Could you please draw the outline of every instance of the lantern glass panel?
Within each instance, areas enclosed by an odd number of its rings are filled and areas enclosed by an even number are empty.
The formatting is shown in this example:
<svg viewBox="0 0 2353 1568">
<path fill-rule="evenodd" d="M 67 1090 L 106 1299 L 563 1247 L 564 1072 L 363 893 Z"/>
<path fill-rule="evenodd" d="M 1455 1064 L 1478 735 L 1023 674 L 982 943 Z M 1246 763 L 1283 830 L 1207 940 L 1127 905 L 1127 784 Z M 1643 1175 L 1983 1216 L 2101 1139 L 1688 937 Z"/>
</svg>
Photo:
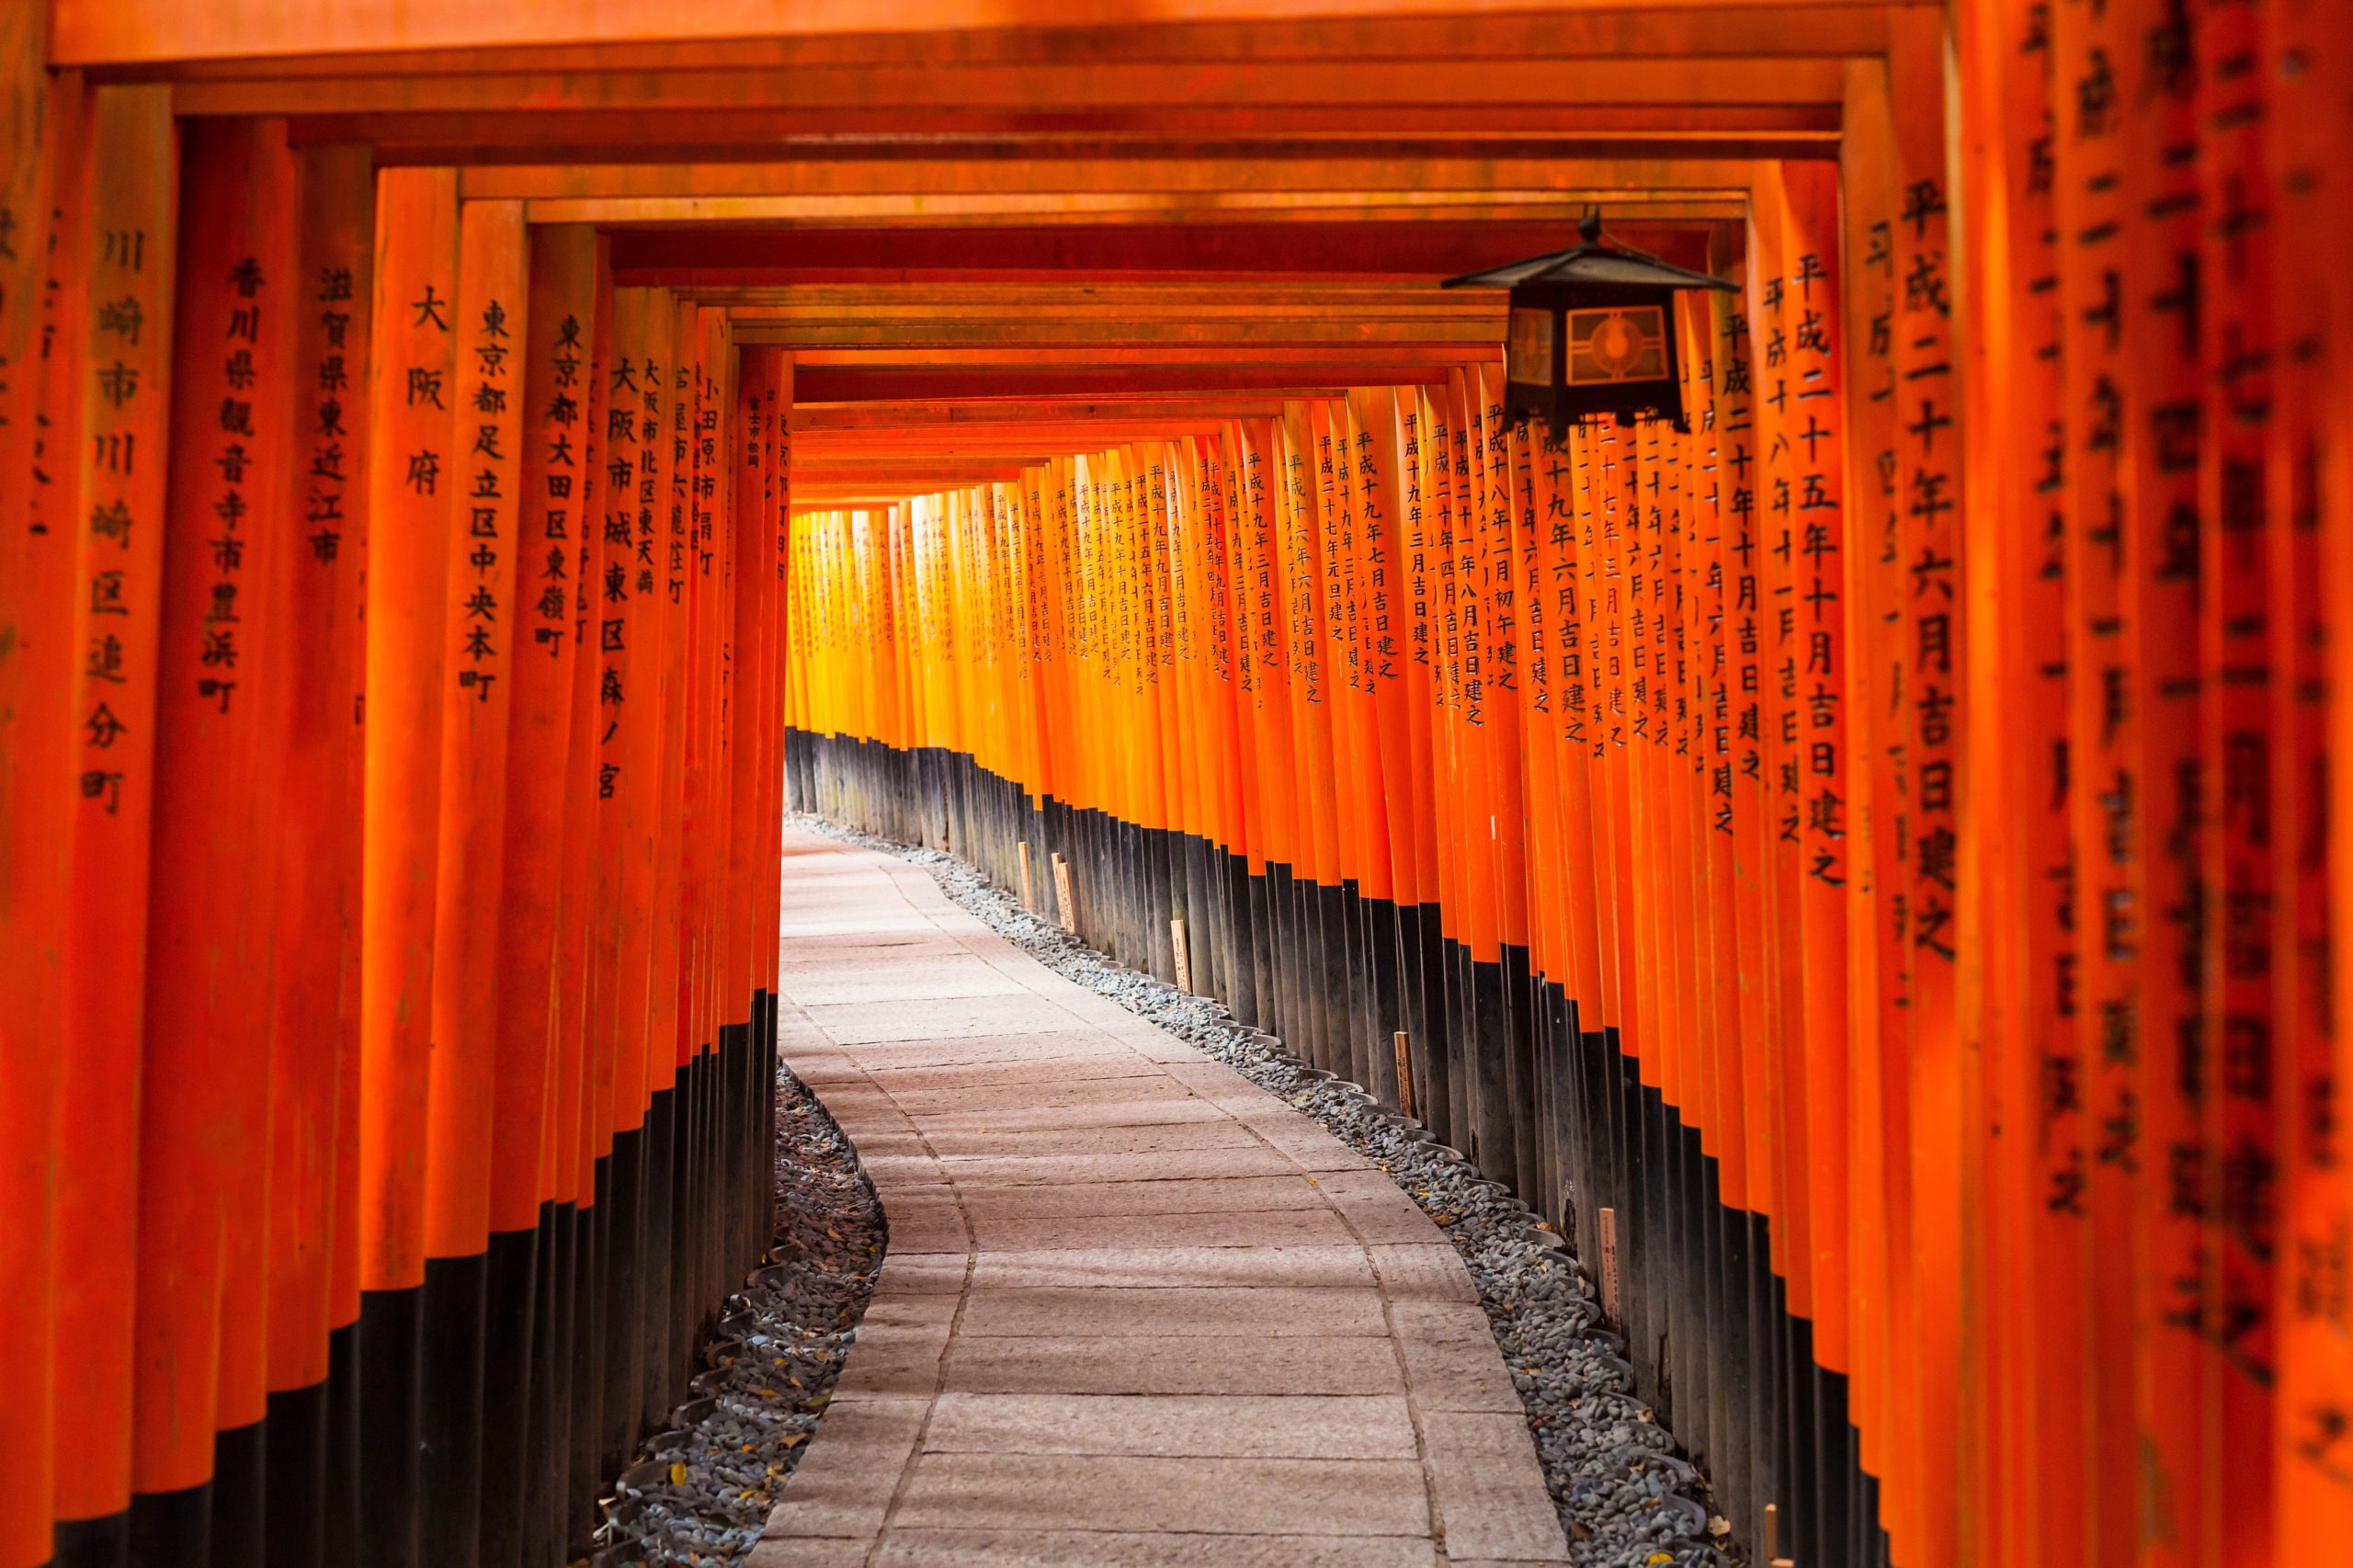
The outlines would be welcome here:
<svg viewBox="0 0 2353 1568">
<path fill-rule="evenodd" d="M 1506 374 L 1508 381 L 1548 388 L 1554 381 L 1554 312 L 1540 308 L 1514 307 L 1510 310 L 1506 350 Z"/>
<path fill-rule="evenodd" d="M 1669 377 L 1665 312 L 1657 304 L 1573 310 L 1567 312 L 1568 369 L 1567 383 L 1573 386 L 1660 381 Z"/>
</svg>

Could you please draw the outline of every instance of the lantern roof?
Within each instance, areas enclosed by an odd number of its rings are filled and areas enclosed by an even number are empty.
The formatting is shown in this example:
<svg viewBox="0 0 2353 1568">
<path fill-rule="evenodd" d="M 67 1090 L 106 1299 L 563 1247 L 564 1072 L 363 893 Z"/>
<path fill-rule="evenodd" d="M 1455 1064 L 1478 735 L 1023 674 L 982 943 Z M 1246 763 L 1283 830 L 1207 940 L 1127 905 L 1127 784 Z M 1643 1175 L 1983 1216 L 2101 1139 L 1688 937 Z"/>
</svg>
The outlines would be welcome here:
<svg viewBox="0 0 2353 1568">
<path fill-rule="evenodd" d="M 1604 236 L 1597 212 L 1581 221 L 1579 244 L 1570 248 L 1445 280 L 1443 287 L 1490 287 L 1512 289 L 1531 285 L 1690 289 L 1707 288 L 1736 292 L 1737 285 L 1709 274 L 1683 269 Z"/>
</svg>

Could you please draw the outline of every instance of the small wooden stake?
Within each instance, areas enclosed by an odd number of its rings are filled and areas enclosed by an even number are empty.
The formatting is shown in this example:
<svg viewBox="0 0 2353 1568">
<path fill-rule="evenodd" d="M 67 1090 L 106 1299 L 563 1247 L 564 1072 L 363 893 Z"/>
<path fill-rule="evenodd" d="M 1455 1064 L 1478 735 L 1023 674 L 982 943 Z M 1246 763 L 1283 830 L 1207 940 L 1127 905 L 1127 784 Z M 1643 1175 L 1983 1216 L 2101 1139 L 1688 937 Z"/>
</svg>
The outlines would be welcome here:
<svg viewBox="0 0 2353 1568">
<path fill-rule="evenodd" d="M 1020 875 L 1020 895 L 1024 910 L 1034 912 L 1031 858 L 1029 846 L 1026 840 L 1018 843 Z"/>
<path fill-rule="evenodd" d="M 1406 1031 L 1394 1032 L 1393 1039 L 1398 1106 L 1402 1115 L 1411 1118 L 1415 1116 L 1410 1062 L 1409 1037 Z"/>
<path fill-rule="evenodd" d="M 1172 919 L 1171 928 L 1176 985 L 1180 990 L 1190 993 L 1193 989 L 1188 948 L 1184 919 Z"/>
<path fill-rule="evenodd" d="M 1057 852 L 1051 857 L 1051 867 L 1059 906 L 1060 924 L 1066 932 L 1076 935 L 1072 878 L 1068 862 Z"/>
<path fill-rule="evenodd" d="M 1613 1331 L 1622 1329 L 1616 1212 L 1612 1207 L 1598 1210 L 1598 1225 L 1600 1244 L 1600 1283 L 1605 1321 Z"/>
</svg>

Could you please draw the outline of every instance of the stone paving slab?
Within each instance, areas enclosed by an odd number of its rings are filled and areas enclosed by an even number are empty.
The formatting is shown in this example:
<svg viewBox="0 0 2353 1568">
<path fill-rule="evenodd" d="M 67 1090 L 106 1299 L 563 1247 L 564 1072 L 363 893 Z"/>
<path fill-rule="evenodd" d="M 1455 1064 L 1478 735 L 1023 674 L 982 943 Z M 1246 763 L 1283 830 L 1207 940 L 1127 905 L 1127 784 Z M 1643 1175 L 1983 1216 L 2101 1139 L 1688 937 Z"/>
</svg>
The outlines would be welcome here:
<svg viewBox="0 0 2353 1568">
<path fill-rule="evenodd" d="M 1454 1249 L 1385 1176 L 1270 1095 L 996 937 L 904 862 L 789 831 L 785 839 L 781 1049 L 857 1145 L 890 1220 L 891 1251 L 830 1408 L 751 1559 L 754 1568 L 915 1568 L 933 1564 L 1429 1568 L 1441 1563 L 1565 1563 L 1567 1553 L 1511 1383 Z"/>
</svg>

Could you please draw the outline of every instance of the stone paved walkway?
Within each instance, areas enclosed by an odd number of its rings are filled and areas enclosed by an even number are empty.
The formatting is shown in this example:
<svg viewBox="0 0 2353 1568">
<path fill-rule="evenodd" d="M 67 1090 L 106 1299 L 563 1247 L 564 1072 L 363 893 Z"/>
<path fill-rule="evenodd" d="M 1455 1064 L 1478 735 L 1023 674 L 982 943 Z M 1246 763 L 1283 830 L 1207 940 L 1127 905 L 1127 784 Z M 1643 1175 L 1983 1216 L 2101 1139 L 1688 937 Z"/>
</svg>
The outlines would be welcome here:
<svg viewBox="0 0 2353 1568">
<path fill-rule="evenodd" d="M 1449 1244 L 1383 1174 L 1269 1095 L 1114 1004 L 1056 975 L 955 907 L 918 867 L 789 832 L 783 888 L 782 1052 L 855 1142 L 884 1202 L 892 1234 L 886 1267 L 829 1410 L 752 1559 L 755 1568 L 834 1568 L 854 1564 L 1404 1565 L 1565 1562 L 1566 1551 L 1514 1392 L 1466 1275 Z"/>
</svg>

